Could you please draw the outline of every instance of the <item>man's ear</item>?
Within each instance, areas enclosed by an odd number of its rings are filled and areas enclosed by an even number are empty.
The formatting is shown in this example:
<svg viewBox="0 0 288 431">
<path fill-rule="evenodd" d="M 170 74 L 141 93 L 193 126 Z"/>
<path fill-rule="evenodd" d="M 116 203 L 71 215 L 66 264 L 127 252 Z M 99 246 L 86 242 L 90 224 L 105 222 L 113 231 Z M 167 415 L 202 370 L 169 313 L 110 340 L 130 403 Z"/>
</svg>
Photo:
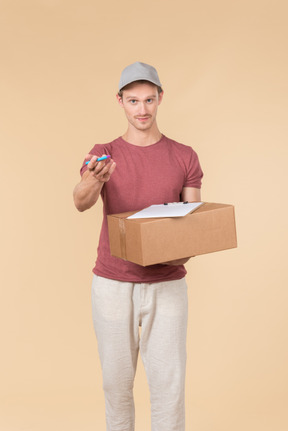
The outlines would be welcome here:
<svg viewBox="0 0 288 431">
<path fill-rule="evenodd" d="M 121 107 L 123 108 L 123 103 L 122 96 L 121 98 L 117 92 L 116 97 L 116 98 Z"/>
<path fill-rule="evenodd" d="M 160 105 L 162 101 L 164 93 L 163 89 L 162 91 L 159 95 L 158 100 L 158 105 Z"/>
</svg>

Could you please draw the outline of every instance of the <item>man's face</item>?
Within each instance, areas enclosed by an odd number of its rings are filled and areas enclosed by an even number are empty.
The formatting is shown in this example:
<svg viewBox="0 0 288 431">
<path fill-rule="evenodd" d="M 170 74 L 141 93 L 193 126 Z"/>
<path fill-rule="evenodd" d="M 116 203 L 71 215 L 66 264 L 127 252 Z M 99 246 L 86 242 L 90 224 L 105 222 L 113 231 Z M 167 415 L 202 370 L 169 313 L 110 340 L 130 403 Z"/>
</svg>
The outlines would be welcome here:
<svg viewBox="0 0 288 431">
<path fill-rule="evenodd" d="M 138 130 L 144 131 L 150 129 L 155 122 L 157 113 L 158 106 L 162 100 L 163 92 L 159 95 L 157 87 L 155 85 L 148 83 L 138 83 L 136 82 L 129 85 L 124 91 L 121 99 L 118 94 L 117 97 L 118 101 L 124 110 L 128 121 L 130 125 Z"/>
</svg>

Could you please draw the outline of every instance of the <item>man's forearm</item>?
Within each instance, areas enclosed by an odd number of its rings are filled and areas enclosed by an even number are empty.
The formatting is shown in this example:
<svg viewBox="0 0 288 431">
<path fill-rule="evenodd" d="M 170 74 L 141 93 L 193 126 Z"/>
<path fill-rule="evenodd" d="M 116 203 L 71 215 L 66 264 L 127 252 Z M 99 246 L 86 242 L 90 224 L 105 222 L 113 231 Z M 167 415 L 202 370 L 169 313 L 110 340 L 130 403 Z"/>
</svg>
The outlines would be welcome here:
<svg viewBox="0 0 288 431">
<path fill-rule="evenodd" d="M 80 183 L 76 185 L 73 194 L 74 202 L 77 209 L 82 212 L 92 207 L 96 203 L 98 199 L 104 183 L 99 181 L 95 178 L 91 176 L 85 173 Z"/>
<path fill-rule="evenodd" d="M 116 167 L 116 163 L 111 158 L 108 162 L 104 161 L 98 161 L 97 156 L 88 154 L 85 159 L 88 164 L 88 169 L 83 175 L 81 181 L 75 188 L 73 193 L 74 201 L 76 208 L 81 212 L 86 210 L 92 207 L 96 203 L 98 199 L 103 186 L 110 178 Z"/>
<path fill-rule="evenodd" d="M 87 171 L 84 173 L 80 182 L 75 188 L 73 193 L 74 201 L 76 207 L 80 212 L 87 210 L 93 206 L 97 201 L 103 186 L 110 178 L 116 167 L 116 163 L 111 159 L 106 163 L 106 161 L 97 161 L 97 156 L 92 155 L 88 154 L 86 157 L 87 162 L 89 162 Z"/>
</svg>

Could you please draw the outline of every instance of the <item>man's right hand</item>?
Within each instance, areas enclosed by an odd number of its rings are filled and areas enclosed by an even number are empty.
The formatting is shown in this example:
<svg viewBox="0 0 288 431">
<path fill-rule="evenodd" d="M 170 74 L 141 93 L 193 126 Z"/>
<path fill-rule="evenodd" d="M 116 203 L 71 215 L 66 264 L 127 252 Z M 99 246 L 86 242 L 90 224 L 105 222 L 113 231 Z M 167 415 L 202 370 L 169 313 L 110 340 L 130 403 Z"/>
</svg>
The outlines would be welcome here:
<svg viewBox="0 0 288 431">
<path fill-rule="evenodd" d="M 75 188 L 73 193 L 74 201 L 76 208 L 81 212 L 86 210 L 92 207 L 96 203 L 98 199 L 103 186 L 105 182 L 109 181 L 110 178 L 116 167 L 116 163 L 111 159 L 106 159 L 106 160 L 97 162 L 98 157 L 90 154 L 85 157 L 85 161 L 89 161 L 87 167 L 89 168 L 85 171 L 79 184 L 77 184 Z"/>
<path fill-rule="evenodd" d="M 87 154 L 86 158 L 85 156 L 85 162 L 89 161 L 89 164 L 87 165 L 88 169 L 86 172 L 89 172 L 91 176 L 98 180 L 99 182 L 104 183 L 108 181 L 109 181 L 110 177 L 114 171 L 116 167 L 116 163 L 111 158 L 101 161 L 97 162 L 97 160 L 98 156 Z"/>
</svg>

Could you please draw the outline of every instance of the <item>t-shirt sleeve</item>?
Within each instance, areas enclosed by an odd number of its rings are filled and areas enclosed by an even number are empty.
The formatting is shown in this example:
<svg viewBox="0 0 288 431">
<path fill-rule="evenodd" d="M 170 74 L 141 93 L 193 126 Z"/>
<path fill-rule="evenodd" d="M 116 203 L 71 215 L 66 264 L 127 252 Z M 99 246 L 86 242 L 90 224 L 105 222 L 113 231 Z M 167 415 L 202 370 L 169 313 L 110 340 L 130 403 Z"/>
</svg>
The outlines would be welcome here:
<svg viewBox="0 0 288 431">
<path fill-rule="evenodd" d="M 89 152 L 90 153 L 88 154 L 95 155 L 98 157 L 100 157 L 105 154 L 105 155 L 109 155 L 109 148 L 107 148 L 107 145 L 101 144 L 96 144 Z M 80 171 L 80 172 L 81 177 L 88 168 L 86 164 L 86 160 L 84 158 Z"/>
<path fill-rule="evenodd" d="M 188 161 L 186 169 L 186 176 L 185 180 L 184 187 L 192 187 L 200 189 L 202 184 L 203 172 L 201 168 L 198 156 L 196 152 L 191 148 L 190 157 L 186 160 Z"/>
</svg>

